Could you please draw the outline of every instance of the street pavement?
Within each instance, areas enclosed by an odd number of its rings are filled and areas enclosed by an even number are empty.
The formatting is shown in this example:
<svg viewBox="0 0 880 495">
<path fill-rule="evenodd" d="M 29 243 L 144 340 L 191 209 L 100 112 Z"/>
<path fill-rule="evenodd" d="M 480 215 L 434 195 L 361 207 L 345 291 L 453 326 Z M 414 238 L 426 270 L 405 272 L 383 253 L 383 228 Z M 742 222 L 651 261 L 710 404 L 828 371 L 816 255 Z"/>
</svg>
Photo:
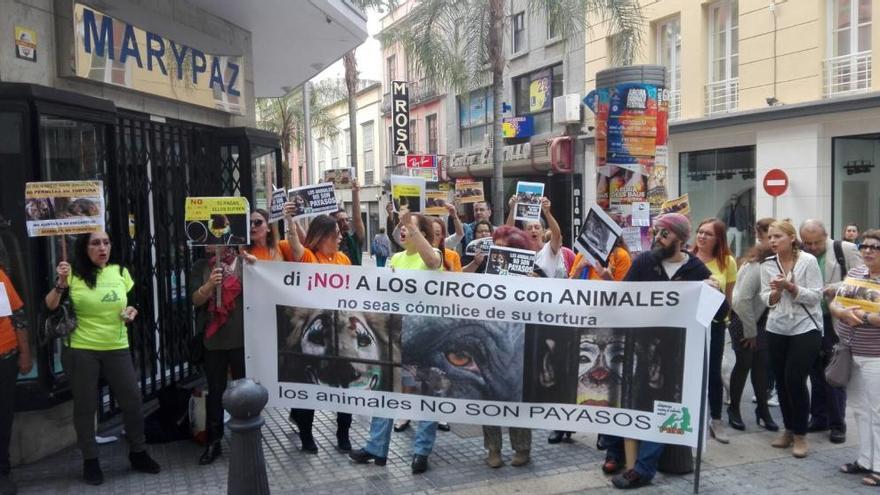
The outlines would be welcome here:
<svg viewBox="0 0 880 495">
<path fill-rule="evenodd" d="M 354 465 L 335 449 L 335 414 L 317 413 L 315 420 L 315 433 L 320 450 L 317 455 L 302 454 L 294 427 L 287 420 L 287 410 L 269 409 L 265 410 L 264 449 L 271 492 L 278 494 L 363 494 L 446 493 L 499 494 L 617 493 L 599 467 L 604 454 L 595 448 L 595 434 L 575 434 L 573 443 L 547 445 L 545 431 L 534 431 L 531 465 L 518 468 L 509 466 L 511 452 L 505 436 L 505 466 L 494 470 L 486 467 L 480 427 L 454 424 L 451 432 L 440 432 L 430 461 L 431 469 L 423 475 L 412 476 L 409 465 L 413 430 L 393 434 L 388 466 Z M 758 429 L 748 413 L 750 403 L 742 406 L 748 429 L 745 433 L 731 431 L 731 443 L 725 446 L 711 440 L 702 467 L 701 494 L 815 493 L 834 494 L 877 493 L 860 484 L 860 477 L 838 473 L 836 467 L 855 458 L 855 429 L 851 428 L 846 445 L 832 445 L 825 434 L 809 434 L 812 450 L 808 459 L 794 459 L 789 452 L 768 446 L 775 434 Z M 31 465 L 13 469 L 13 477 L 20 484 L 20 493 L 72 494 L 89 493 L 114 494 L 225 494 L 228 457 L 226 453 L 211 466 L 198 466 L 201 447 L 192 441 L 150 445 L 150 452 L 164 468 L 160 475 L 146 475 L 129 471 L 125 441 L 99 447 L 106 480 L 104 485 L 95 488 L 80 482 L 81 458 L 74 447 Z M 666 476 L 659 474 L 653 485 L 636 491 L 645 494 L 681 494 L 693 492 L 694 475 Z M 354 447 L 363 446 L 369 425 L 367 418 L 356 418 L 351 434 Z M 772 410 L 780 423 L 778 407 Z"/>
</svg>

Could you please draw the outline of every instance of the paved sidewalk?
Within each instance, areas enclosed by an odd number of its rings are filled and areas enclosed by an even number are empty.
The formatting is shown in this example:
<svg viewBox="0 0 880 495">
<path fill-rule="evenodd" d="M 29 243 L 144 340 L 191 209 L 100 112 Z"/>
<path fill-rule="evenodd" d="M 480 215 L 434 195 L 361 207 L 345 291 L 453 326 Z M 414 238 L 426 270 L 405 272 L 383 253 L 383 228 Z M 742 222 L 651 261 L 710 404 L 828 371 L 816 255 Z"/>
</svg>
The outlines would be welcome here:
<svg viewBox="0 0 880 495">
<path fill-rule="evenodd" d="M 511 451 L 506 452 L 506 466 L 495 471 L 485 466 L 480 427 L 453 424 L 453 432 L 439 432 L 429 472 L 413 477 L 409 468 L 412 430 L 393 434 L 389 463 L 384 467 L 351 465 L 345 455 L 335 451 L 335 415 L 320 413 L 316 415 L 315 432 L 320 449 L 318 455 L 307 455 L 298 450 L 299 442 L 293 426 L 287 421 L 287 410 L 265 410 L 264 447 L 272 493 L 321 495 L 326 494 L 468 493 L 487 494 L 615 493 L 609 478 L 602 475 L 599 465 L 604 453 L 595 450 L 595 435 L 577 434 L 571 444 L 547 445 L 545 431 L 536 431 L 533 440 L 533 462 L 524 468 L 509 467 Z M 769 443 L 775 434 L 758 430 L 752 419 L 747 419 L 748 432 L 732 432 L 732 443 L 726 446 L 710 441 L 709 450 L 704 460 L 701 493 L 717 494 L 800 493 L 832 494 L 877 493 L 875 489 L 863 487 L 858 476 L 847 476 L 837 472 L 837 466 L 855 458 L 854 430 L 849 433 L 849 444 L 832 445 L 823 434 L 810 435 L 812 454 L 805 460 L 794 459 L 789 452 L 770 448 Z M 35 464 L 13 470 L 23 494 L 34 493 L 80 494 L 89 493 L 124 494 L 220 494 L 226 491 L 226 456 L 206 468 L 196 465 L 202 448 L 189 441 L 150 446 L 151 452 L 164 469 L 158 477 L 130 472 L 124 442 L 101 446 L 101 458 L 106 480 L 102 487 L 91 487 L 80 482 L 81 460 L 77 451 L 72 448 Z M 653 486 L 640 489 L 637 493 L 691 494 L 694 476 L 673 477 L 658 475 Z M 365 418 L 358 418 L 352 428 L 352 441 L 356 448 L 363 444 L 368 428 Z"/>
</svg>

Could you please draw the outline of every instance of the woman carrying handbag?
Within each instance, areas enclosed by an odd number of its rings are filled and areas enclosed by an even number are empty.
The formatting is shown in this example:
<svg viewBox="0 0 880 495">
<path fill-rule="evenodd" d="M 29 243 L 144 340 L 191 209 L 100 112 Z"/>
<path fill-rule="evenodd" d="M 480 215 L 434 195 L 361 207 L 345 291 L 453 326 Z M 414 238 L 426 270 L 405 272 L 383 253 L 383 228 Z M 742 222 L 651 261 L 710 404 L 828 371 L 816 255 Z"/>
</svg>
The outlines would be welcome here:
<svg viewBox="0 0 880 495">
<path fill-rule="evenodd" d="M 859 436 L 859 454 L 857 459 L 840 467 L 841 471 L 848 474 L 866 474 L 862 481 L 867 486 L 880 486 L 880 313 L 867 311 L 855 306 L 846 307 L 837 297 L 828 307 L 837 322 L 837 330 L 841 343 L 848 346 L 852 357 L 850 381 L 847 388 L 848 404 L 853 411 Z M 880 230 L 875 229 L 863 232 L 858 247 L 865 264 L 853 268 L 847 273 L 848 278 L 867 280 L 880 285 Z"/>
</svg>

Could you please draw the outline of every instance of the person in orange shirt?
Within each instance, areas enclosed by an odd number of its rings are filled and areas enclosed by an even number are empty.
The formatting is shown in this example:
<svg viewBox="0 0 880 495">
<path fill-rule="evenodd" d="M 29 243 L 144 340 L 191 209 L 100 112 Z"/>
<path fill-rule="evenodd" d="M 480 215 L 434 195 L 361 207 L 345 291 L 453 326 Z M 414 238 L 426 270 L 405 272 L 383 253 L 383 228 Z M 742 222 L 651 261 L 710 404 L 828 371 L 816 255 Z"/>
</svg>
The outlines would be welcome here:
<svg viewBox="0 0 880 495">
<path fill-rule="evenodd" d="M 455 251 L 445 246 L 445 241 L 447 234 L 445 223 L 443 219 L 436 217 L 432 218 L 434 236 L 432 246 L 444 253 L 444 270 L 454 272 L 462 272 L 462 265 L 460 255 Z M 454 209 L 454 205 L 447 205 L 447 207 Z"/>
<path fill-rule="evenodd" d="M 288 240 L 278 240 L 277 235 L 277 231 L 273 229 L 269 222 L 269 213 L 263 209 L 255 209 L 250 216 L 250 236 L 251 244 L 243 249 L 247 259 L 251 262 L 258 260 L 267 261 L 292 261 L 292 252 Z"/>
<path fill-rule="evenodd" d="M 291 216 L 296 207 L 292 203 L 287 203 L 284 208 L 286 220 L 289 226 L 290 235 L 291 261 L 309 263 L 344 265 L 352 265 L 347 255 L 338 250 L 341 234 L 336 219 L 328 215 L 320 215 L 312 219 L 305 236 L 305 242 L 301 243 Z M 293 408 L 290 412 L 290 419 L 297 425 L 303 451 L 309 453 L 317 453 L 318 449 L 312 431 L 314 416 L 314 410 Z M 344 452 L 351 451 L 349 432 L 352 421 L 352 415 L 345 413 L 337 413 L 337 450 Z"/>
<path fill-rule="evenodd" d="M 33 363 L 29 347 L 27 332 L 27 322 L 22 301 L 7 274 L 4 266 L 0 263 L 0 283 L 5 291 L 0 297 L 8 300 L 10 314 L 0 317 L 0 493 L 15 493 L 16 487 L 9 475 L 10 467 L 9 448 L 14 410 L 14 397 L 17 377 L 19 373 L 26 374 L 31 371 Z"/>
<path fill-rule="evenodd" d="M 607 280 L 622 281 L 628 272 L 632 262 L 628 249 L 622 237 L 619 237 L 609 257 L 607 267 L 593 265 L 580 253 L 577 254 L 569 272 L 569 279 Z"/>
</svg>

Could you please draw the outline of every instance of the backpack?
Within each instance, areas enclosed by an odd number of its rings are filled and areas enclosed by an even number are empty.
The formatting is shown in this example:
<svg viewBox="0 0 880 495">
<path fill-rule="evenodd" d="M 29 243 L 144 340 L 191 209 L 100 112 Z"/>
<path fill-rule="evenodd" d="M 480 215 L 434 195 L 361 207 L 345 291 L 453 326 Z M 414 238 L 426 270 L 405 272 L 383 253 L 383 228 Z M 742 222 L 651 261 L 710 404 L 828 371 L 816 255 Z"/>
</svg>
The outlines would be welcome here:
<svg viewBox="0 0 880 495">
<path fill-rule="evenodd" d="M 843 280 L 848 272 L 846 261 L 842 248 L 842 241 L 836 239 L 833 243 L 833 248 L 834 252 L 837 262 L 841 269 L 841 280 Z"/>
</svg>

